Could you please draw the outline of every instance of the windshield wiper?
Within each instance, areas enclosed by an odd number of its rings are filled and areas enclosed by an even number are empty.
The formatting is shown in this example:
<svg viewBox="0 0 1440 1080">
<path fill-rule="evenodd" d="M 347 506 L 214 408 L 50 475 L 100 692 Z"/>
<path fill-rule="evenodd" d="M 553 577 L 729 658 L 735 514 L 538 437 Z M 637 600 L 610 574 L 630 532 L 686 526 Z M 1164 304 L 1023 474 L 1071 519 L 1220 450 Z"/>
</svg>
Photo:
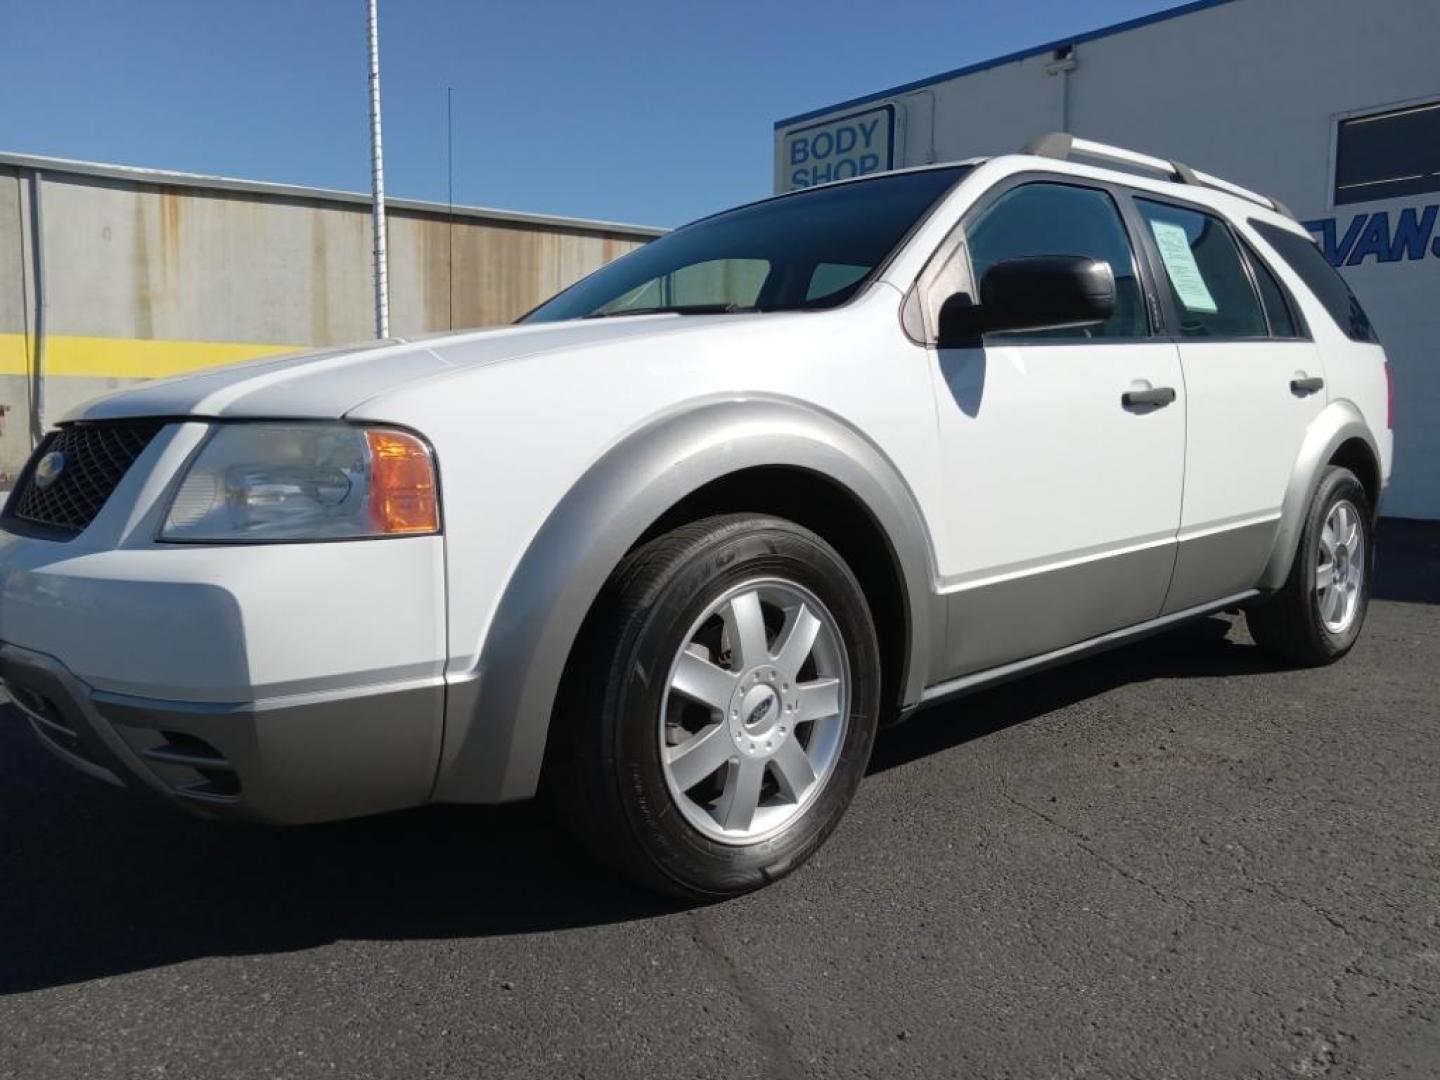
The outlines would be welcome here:
<svg viewBox="0 0 1440 1080">
<path fill-rule="evenodd" d="M 628 308 L 611 311 L 597 311 L 582 317 L 588 319 L 671 313 L 684 315 L 723 314 L 756 311 L 755 307 L 744 307 L 733 302 L 727 303 L 693 304 Z"/>
</svg>

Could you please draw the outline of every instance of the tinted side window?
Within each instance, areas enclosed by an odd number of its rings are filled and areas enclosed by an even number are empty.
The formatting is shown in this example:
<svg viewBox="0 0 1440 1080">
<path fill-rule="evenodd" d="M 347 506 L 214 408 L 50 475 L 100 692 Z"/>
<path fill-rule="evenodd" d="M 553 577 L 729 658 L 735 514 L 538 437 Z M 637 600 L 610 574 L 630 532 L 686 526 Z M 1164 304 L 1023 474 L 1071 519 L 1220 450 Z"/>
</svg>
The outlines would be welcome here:
<svg viewBox="0 0 1440 1080">
<path fill-rule="evenodd" d="M 1366 314 L 1344 280 L 1310 238 L 1272 224 L 1251 219 L 1249 223 L 1270 246 L 1274 248 L 1311 291 L 1342 330 L 1353 340 L 1377 343 L 1378 339 Z"/>
<path fill-rule="evenodd" d="M 1132 252 L 1118 211 L 1111 197 L 1103 191 L 1061 184 L 1038 183 L 1021 186 L 1006 193 L 964 229 L 976 287 L 987 269 L 1002 259 L 1047 255 L 1080 255 L 1110 263 L 1116 282 L 1116 309 L 1110 320 L 1099 326 L 1060 329 L 1040 333 L 1025 331 L 1023 336 L 1054 338 L 1141 337 L 1148 335 L 1148 325 Z"/>
<path fill-rule="evenodd" d="M 1285 290 L 1263 261 L 1248 245 L 1244 245 L 1247 257 L 1253 270 L 1265 312 L 1269 323 L 1271 336 L 1278 338 L 1293 338 L 1301 336 Z"/>
<path fill-rule="evenodd" d="M 1238 248 L 1224 221 L 1207 213 L 1136 198 L 1136 204 L 1146 222 L 1156 246 L 1179 319 L 1179 332 L 1184 337 L 1264 338 L 1269 333 L 1265 317 Z"/>
</svg>

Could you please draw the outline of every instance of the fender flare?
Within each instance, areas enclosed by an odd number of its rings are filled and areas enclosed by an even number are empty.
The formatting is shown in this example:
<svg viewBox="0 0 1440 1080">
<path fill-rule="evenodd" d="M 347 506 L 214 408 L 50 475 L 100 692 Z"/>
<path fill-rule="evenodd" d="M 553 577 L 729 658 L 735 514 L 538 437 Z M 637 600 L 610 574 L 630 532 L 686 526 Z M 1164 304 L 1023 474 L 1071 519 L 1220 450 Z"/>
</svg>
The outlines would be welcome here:
<svg viewBox="0 0 1440 1080">
<path fill-rule="evenodd" d="M 568 491 L 544 522 L 512 574 L 488 628 L 475 672 L 450 684 L 444 744 L 433 799 L 454 802 L 497 802 L 531 797 L 537 789 L 554 702 L 564 668 L 580 627 L 610 573 L 648 527 L 685 496 L 728 474 L 751 467 L 786 466 L 811 470 L 846 488 L 867 509 L 890 542 L 906 595 L 911 629 L 904 681 L 904 704 L 918 702 L 936 633 L 943 633 L 943 612 L 935 599 L 933 551 L 917 502 L 895 465 L 864 435 L 836 416 L 792 399 L 745 397 L 698 402 L 641 426 L 605 453 Z"/>
<path fill-rule="evenodd" d="M 1341 445 L 1357 437 L 1367 446 L 1377 466 L 1382 459 L 1375 439 L 1358 408 L 1348 400 L 1334 400 L 1310 423 L 1295 462 L 1282 504 L 1280 521 L 1264 571 L 1258 584 L 1262 589 L 1278 589 L 1284 585 L 1294 560 L 1306 513 L 1317 489 L 1324 469 Z"/>
</svg>

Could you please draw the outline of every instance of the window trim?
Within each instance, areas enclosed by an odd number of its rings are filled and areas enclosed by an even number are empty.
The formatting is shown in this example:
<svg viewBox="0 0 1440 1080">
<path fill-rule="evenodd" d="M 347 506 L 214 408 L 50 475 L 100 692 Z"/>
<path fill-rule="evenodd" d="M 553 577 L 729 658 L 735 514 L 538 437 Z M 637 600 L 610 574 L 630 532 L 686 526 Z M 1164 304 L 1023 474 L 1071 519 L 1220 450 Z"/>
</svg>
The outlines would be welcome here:
<svg viewBox="0 0 1440 1080">
<path fill-rule="evenodd" d="M 1261 335 L 1194 336 L 1179 333 L 1181 319 L 1172 284 L 1167 281 L 1168 288 L 1158 290 L 1166 315 L 1166 324 L 1174 328 L 1166 338 L 1177 344 L 1209 344 L 1224 343 L 1233 344 L 1298 340 L 1291 338 L 1277 338 L 1273 336 L 1268 315 L 1253 272 L 1246 257 L 1242 238 L 1231 221 L 1221 212 L 1211 207 L 1146 191 L 1138 191 L 1131 189 L 1130 196 L 1135 203 L 1148 202 L 1201 214 L 1221 224 L 1228 233 L 1237 251 L 1254 299 L 1265 326 L 1265 333 Z M 1166 273 L 1151 231 L 1146 227 L 1141 238 L 1155 266 L 1157 275 Z M 1134 209 L 1140 224 L 1144 225 L 1146 220 L 1140 207 L 1135 204 Z"/>
<path fill-rule="evenodd" d="M 1282 277 L 1255 248 L 1243 234 L 1236 232 L 1232 226 L 1249 267 L 1253 285 L 1260 297 L 1262 309 L 1269 329 L 1269 340 L 1283 342 L 1298 341 L 1313 342 L 1313 335 L 1296 299 Z M 1270 318 L 1270 313 L 1264 302 L 1264 295 L 1260 288 L 1255 267 L 1256 263 L 1268 273 L 1280 291 L 1281 299 L 1287 310 L 1295 333 L 1288 335 L 1278 335 Z"/>
<path fill-rule="evenodd" d="M 937 312 L 929 311 L 921 296 L 940 267 L 945 266 L 957 247 L 966 247 L 964 268 L 966 281 L 972 293 L 977 287 L 964 238 L 966 226 L 1006 195 L 1018 188 L 1042 184 L 1102 192 L 1111 198 L 1135 262 L 1136 277 L 1142 292 L 1142 309 L 1150 332 L 1142 336 L 1058 338 L 1011 333 L 999 340 L 982 339 L 980 347 L 1044 346 L 1055 347 L 1150 344 L 1168 339 L 1148 256 L 1137 244 L 1132 223 L 1127 216 L 1126 202 L 1130 189 L 1107 181 L 1039 170 L 1028 170 L 1004 177 L 989 187 L 968 206 L 932 252 L 912 283 L 901 306 L 901 326 L 908 339 L 928 349 L 938 348 Z M 916 337 L 906 313 L 912 311 L 918 316 L 923 338 Z"/>
</svg>

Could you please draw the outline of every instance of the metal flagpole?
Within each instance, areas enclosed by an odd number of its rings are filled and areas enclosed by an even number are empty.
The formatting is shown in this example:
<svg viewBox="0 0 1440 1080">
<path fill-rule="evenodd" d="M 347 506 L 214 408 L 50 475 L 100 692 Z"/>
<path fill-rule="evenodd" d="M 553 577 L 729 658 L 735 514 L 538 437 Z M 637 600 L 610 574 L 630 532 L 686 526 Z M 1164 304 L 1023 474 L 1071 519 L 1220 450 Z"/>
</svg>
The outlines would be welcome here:
<svg viewBox="0 0 1440 1080">
<path fill-rule="evenodd" d="M 377 0 L 368 0 L 369 76 L 372 176 L 372 211 L 376 336 L 383 339 L 389 336 L 388 276 L 380 99 Z"/>
<path fill-rule="evenodd" d="M 447 283 L 448 300 L 447 309 L 447 329 L 454 330 L 453 310 L 454 292 L 453 274 L 454 270 L 454 205 L 453 182 L 453 88 L 447 86 L 447 195 L 448 213 L 447 234 L 448 256 Z"/>
</svg>

